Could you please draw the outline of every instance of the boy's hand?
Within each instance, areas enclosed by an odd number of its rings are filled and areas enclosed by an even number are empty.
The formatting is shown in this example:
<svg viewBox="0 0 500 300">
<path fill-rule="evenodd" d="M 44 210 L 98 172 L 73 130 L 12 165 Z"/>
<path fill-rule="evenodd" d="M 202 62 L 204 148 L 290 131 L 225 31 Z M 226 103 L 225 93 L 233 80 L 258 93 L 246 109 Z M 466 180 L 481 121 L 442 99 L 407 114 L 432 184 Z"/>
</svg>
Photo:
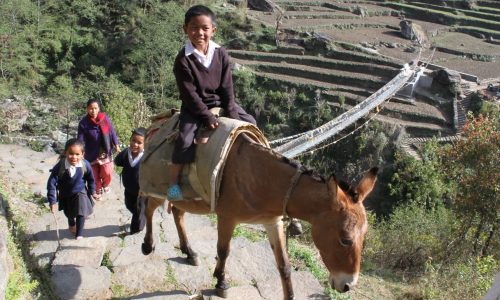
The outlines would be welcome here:
<svg viewBox="0 0 500 300">
<path fill-rule="evenodd" d="M 116 153 L 119 153 L 120 151 L 120 146 L 118 145 L 116 145 Z"/>
<path fill-rule="evenodd" d="M 214 122 L 216 123 L 213 123 L 209 125 L 209 129 L 213 129 L 217 128 L 219 124 L 217 123 L 219 122 Z"/>
<path fill-rule="evenodd" d="M 50 209 L 51 213 L 55 214 L 57 210 L 57 204 L 50 204 Z"/>
</svg>

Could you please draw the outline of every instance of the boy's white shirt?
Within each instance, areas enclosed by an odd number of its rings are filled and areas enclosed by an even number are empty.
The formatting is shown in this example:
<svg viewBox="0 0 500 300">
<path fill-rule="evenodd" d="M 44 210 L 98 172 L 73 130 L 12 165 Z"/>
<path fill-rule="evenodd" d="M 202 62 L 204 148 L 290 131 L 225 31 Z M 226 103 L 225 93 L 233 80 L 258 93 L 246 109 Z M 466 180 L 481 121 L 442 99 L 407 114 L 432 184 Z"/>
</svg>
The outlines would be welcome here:
<svg viewBox="0 0 500 300">
<path fill-rule="evenodd" d="M 75 165 L 73 166 L 66 158 L 65 163 L 65 169 L 69 170 L 70 177 L 73 177 L 75 175 L 77 167 L 78 168 L 83 168 L 83 164 L 82 161 L 80 161 Z"/>
<path fill-rule="evenodd" d="M 207 55 L 205 55 L 196 49 L 194 47 L 191 42 L 192 41 L 187 40 L 185 46 L 185 56 L 190 56 L 188 55 L 194 54 L 198 61 L 207 68 L 210 66 L 214 56 L 215 50 L 216 48 L 220 48 L 221 46 L 211 40 L 209 42 L 208 48 Z"/>
<path fill-rule="evenodd" d="M 144 153 L 144 150 L 139 153 L 135 158 L 133 158 L 132 153 L 130 149 L 131 148 L 127 148 L 128 152 L 128 156 L 129 164 L 132 166 L 130 167 L 135 167 L 140 161 Z"/>
</svg>

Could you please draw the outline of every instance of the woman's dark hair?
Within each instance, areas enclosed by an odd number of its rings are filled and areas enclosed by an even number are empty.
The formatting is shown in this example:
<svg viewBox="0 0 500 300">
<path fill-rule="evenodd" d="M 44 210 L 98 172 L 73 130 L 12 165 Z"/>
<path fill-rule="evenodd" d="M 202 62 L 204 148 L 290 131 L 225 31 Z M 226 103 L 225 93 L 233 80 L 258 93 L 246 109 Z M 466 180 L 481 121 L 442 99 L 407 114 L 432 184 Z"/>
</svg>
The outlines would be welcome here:
<svg viewBox="0 0 500 300">
<path fill-rule="evenodd" d="M 140 128 L 136 128 L 132 130 L 132 136 L 135 135 L 136 135 L 140 136 L 145 137 L 146 133 L 147 130 L 143 127 L 138 127 Z"/>
<path fill-rule="evenodd" d="M 84 142 L 76 138 L 70 138 L 66 143 L 64 149 L 65 152 L 71 147 L 76 145 L 81 147 L 83 153 L 84 149 Z"/>
<path fill-rule="evenodd" d="M 101 106 L 101 102 L 97 99 L 91 98 L 93 99 L 89 99 L 86 104 L 86 108 L 87 107 L 94 103 L 98 103 L 96 104 L 98 105 L 100 110 Z"/>
<path fill-rule="evenodd" d="M 207 7 L 203 5 L 195 5 L 188 9 L 189 10 L 185 13 L 184 24 L 185 25 L 187 25 L 190 21 L 193 18 L 197 16 L 207 16 L 211 19 L 214 26 L 216 26 L 216 19 L 215 15 L 212 10 L 211 10 Z"/>
</svg>

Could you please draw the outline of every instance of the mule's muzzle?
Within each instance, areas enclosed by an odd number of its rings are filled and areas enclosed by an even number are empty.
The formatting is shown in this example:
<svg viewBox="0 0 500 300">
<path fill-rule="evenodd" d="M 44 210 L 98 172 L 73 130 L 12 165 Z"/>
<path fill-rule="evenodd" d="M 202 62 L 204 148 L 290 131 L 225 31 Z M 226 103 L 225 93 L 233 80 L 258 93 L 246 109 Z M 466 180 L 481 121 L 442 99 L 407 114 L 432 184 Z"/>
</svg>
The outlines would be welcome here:
<svg viewBox="0 0 500 300">
<path fill-rule="evenodd" d="M 345 284 L 343 288 L 344 289 L 337 289 L 337 288 L 334 281 L 331 281 L 330 286 L 338 292 L 343 293 L 350 291 L 351 288 L 349 284 Z"/>
<path fill-rule="evenodd" d="M 354 288 L 357 282 L 358 276 L 359 275 L 350 275 L 341 273 L 339 274 L 334 275 L 336 276 L 330 275 L 330 284 L 332 288 L 341 293 L 344 293 L 349 291 Z"/>
<path fill-rule="evenodd" d="M 350 285 L 349 284 L 345 284 L 344 289 L 343 293 L 344 292 L 348 292 L 350 289 Z"/>
</svg>

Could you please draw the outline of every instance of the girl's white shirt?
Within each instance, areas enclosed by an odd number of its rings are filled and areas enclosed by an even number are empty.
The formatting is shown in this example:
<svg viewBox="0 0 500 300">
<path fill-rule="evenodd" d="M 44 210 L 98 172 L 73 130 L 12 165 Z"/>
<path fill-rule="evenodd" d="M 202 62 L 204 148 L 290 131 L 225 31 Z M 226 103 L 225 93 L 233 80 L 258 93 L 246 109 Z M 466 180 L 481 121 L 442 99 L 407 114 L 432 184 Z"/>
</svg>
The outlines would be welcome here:
<svg viewBox="0 0 500 300">
<path fill-rule="evenodd" d="M 205 55 L 196 49 L 194 47 L 191 42 L 192 41 L 187 40 L 185 46 L 185 56 L 190 56 L 188 55 L 194 54 L 198 61 L 207 68 L 210 66 L 214 56 L 215 50 L 216 48 L 220 48 L 221 46 L 211 40 L 209 42 L 208 48 L 207 55 Z"/>
<path fill-rule="evenodd" d="M 65 169 L 69 170 L 70 177 L 73 177 L 75 175 L 77 167 L 78 168 L 83 168 L 83 162 L 81 160 L 75 165 L 73 166 L 66 158 L 65 163 Z"/>
<path fill-rule="evenodd" d="M 132 166 L 130 167 L 135 167 L 140 161 L 143 155 L 144 151 L 142 151 L 134 158 L 133 159 L 132 153 L 130 149 L 131 148 L 127 148 L 128 152 L 128 156 L 129 164 Z"/>
</svg>

